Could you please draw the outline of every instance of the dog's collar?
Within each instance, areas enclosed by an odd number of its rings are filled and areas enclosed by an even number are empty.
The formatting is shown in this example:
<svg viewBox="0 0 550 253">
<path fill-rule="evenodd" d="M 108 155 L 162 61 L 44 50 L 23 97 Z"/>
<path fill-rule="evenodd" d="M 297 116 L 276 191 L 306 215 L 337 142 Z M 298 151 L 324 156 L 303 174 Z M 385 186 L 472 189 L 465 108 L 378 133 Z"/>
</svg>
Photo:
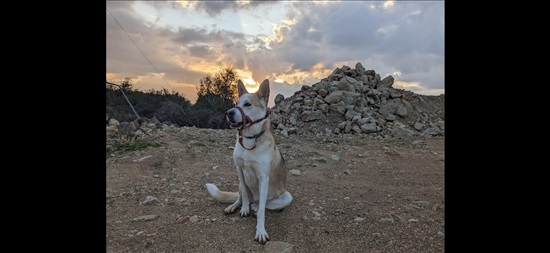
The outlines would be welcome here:
<svg viewBox="0 0 550 253">
<path fill-rule="evenodd" d="M 237 106 L 235 106 L 240 112 L 243 119 L 241 127 L 238 129 L 239 143 L 242 147 L 248 150 L 251 150 L 255 148 L 257 140 L 265 133 L 265 130 L 264 130 L 257 134 L 249 137 L 250 136 L 244 136 L 244 138 L 251 139 L 256 139 L 252 148 L 246 148 L 243 143 L 243 130 L 248 127 L 260 122 L 268 118 L 269 116 L 269 111 L 267 111 L 265 116 L 262 118 L 252 121 L 244 112 L 241 107 Z"/>
<path fill-rule="evenodd" d="M 256 142 L 258 138 L 262 136 L 265 132 L 265 130 L 264 130 L 259 133 L 253 136 L 244 136 L 244 138 L 251 139 L 256 139 Z"/>
<path fill-rule="evenodd" d="M 269 111 L 267 111 L 264 117 L 253 121 L 246 115 L 241 107 L 237 106 L 234 107 L 239 110 L 243 119 L 242 121 L 242 125 L 240 129 L 244 129 L 245 128 L 253 125 L 260 122 L 269 117 Z M 250 125 L 247 125 L 248 124 Z"/>
<path fill-rule="evenodd" d="M 255 149 L 257 141 L 265 132 L 265 130 L 264 130 L 257 134 L 253 136 L 244 136 L 244 138 L 250 139 L 254 139 L 254 145 L 250 148 L 245 147 L 243 143 L 243 135 L 242 133 L 243 129 L 241 128 L 239 128 L 239 135 L 238 140 L 239 138 L 239 144 L 244 148 L 248 150 L 252 150 Z"/>
</svg>

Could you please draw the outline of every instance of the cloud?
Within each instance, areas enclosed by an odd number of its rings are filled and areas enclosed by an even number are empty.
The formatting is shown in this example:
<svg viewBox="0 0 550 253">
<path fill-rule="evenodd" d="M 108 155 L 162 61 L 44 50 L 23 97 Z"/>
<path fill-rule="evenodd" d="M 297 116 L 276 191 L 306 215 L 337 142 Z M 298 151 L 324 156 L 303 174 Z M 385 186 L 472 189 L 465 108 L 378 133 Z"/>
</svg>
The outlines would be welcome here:
<svg viewBox="0 0 550 253">
<path fill-rule="evenodd" d="M 219 29 L 215 30 L 209 30 L 205 28 L 179 28 L 174 37 L 173 41 L 180 44 L 186 44 L 198 42 L 205 43 L 219 43 L 226 40 L 235 41 L 243 40 L 245 37 L 245 35 L 241 33 L 232 32 Z"/>
<path fill-rule="evenodd" d="M 107 13 L 107 70 L 112 75 L 122 74 L 135 76 L 137 84 L 145 86 L 151 83 L 167 84 L 148 61 L 150 61 L 166 80 L 177 89 L 189 89 L 207 74 L 214 74 L 224 66 L 233 66 L 243 78 L 250 77 L 258 83 L 269 77 L 274 89 L 286 92 L 289 96 L 303 84 L 310 85 L 329 75 L 336 67 L 349 66 L 353 68 L 358 61 L 367 69 L 373 69 L 383 77 L 397 72 L 395 85 L 416 91 L 436 92 L 443 91 L 444 61 L 444 22 L 442 2 L 398 1 L 372 2 L 354 1 L 332 2 L 290 2 L 278 3 L 271 1 L 212 1 L 146 2 L 147 6 L 153 6 L 157 12 L 148 17 L 136 15 L 134 3 L 124 1 L 110 2 L 106 6 L 123 28 Z M 169 17 L 164 15 L 167 7 L 188 18 L 191 12 L 196 17 L 212 22 L 199 26 L 167 24 Z M 237 30 L 221 29 L 216 21 L 225 22 L 226 11 L 238 11 L 237 17 L 247 17 L 247 25 L 241 24 Z M 250 23 L 253 16 L 266 20 L 269 14 L 270 29 L 259 29 L 261 24 Z M 264 7 L 286 5 L 286 16 L 270 15 L 275 11 Z M 139 49 L 133 44 L 124 31 L 128 33 Z M 152 15 L 160 15 L 161 25 L 158 18 Z M 278 78 L 284 83 L 276 83 Z M 275 22 L 273 17 L 280 17 Z"/>
<path fill-rule="evenodd" d="M 240 0 L 241 1 L 177 1 L 178 5 L 174 5 L 171 7 L 176 8 L 180 7 L 198 10 L 203 11 L 209 15 L 213 17 L 217 17 L 221 13 L 226 10 L 234 11 L 238 10 L 255 8 L 261 5 L 268 5 L 272 4 L 277 1 L 252 0 L 248 1 L 244 1 Z"/>
<path fill-rule="evenodd" d="M 382 75 L 393 70 L 401 71 L 403 81 L 417 82 L 419 87 L 434 88 L 442 86 L 444 71 L 442 67 L 444 58 L 443 51 L 444 39 L 443 4 L 439 2 L 391 2 L 377 3 L 379 8 L 371 8 L 372 3 L 357 1 L 319 4 L 312 4 L 308 2 L 292 2 L 292 10 L 286 18 L 296 21 L 290 25 L 282 40 L 272 41 L 273 60 L 284 63 L 292 64 L 293 73 L 284 71 L 286 65 L 273 69 L 292 77 L 289 82 L 296 80 L 297 73 L 304 72 L 311 74 L 310 69 L 317 64 L 323 64 L 328 70 L 345 64 L 353 68 L 357 62 L 361 62 L 365 68 L 375 70 Z"/>
</svg>

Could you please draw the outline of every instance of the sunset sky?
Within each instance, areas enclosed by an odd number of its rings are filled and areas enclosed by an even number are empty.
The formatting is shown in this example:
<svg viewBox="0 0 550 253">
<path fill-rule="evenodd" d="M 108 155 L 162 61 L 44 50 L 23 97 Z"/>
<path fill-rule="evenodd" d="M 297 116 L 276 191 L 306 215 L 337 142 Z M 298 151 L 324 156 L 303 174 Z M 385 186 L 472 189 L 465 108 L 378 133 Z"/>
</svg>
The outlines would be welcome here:
<svg viewBox="0 0 550 253">
<path fill-rule="evenodd" d="M 130 77 L 135 88 L 146 91 L 165 89 L 178 92 L 194 103 L 196 99 L 199 80 L 209 74 L 213 75 L 225 67 L 232 66 L 252 93 L 265 78 L 270 80 L 271 88 L 270 107 L 277 93 L 289 97 L 303 85 L 311 85 L 328 76 L 336 68 L 346 65 L 354 68 L 358 61 L 367 69 L 375 70 L 382 78 L 391 75 L 395 78 L 394 87 L 409 90 L 419 94 L 434 95 L 444 94 L 444 1 L 106 1 L 106 78 L 108 82 L 121 83 L 126 77 Z"/>
</svg>

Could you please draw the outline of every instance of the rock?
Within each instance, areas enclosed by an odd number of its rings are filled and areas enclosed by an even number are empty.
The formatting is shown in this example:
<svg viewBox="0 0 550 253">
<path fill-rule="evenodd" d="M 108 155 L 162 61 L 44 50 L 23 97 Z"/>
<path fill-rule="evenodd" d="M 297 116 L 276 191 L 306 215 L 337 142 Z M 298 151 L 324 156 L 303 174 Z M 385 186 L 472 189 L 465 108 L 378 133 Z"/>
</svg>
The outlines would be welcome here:
<svg viewBox="0 0 550 253">
<path fill-rule="evenodd" d="M 264 246 L 263 252 L 266 253 L 288 253 L 293 252 L 295 245 L 288 243 L 280 241 L 267 241 L 265 245 Z"/>
<path fill-rule="evenodd" d="M 324 114 L 319 110 L 315 110 L 317 111 L 303 111 L 299 116 L 298 114 L 298 119 L 304 122 L 312 121 L 317 120 L 324 118 Z"/>
<path fill-rule="evenodd" d="M 380 217 L 379 222 L 384 223 L 394 223 L 394 219 L 390 217 L 391 218 L 381 218 Z"/>
<path fill-rule="evenodd" d="M 425 207 L 423 208 L 427 208 L 431 207 L 431 203 L 428 201 L 413 201 L 414 204 L 418 206 Z"/>
<path fill-rule="evenodd" d="M 366 219 L 364 218 L 358 217 L 354 219 L 354 222 L 362 222 Z"/>
<path fill-rule="evenodd" d="M 121 123 L 119 121 L 113 118 L 109 119 L 109 125 L 113 125 L 117 126 Z"/>
<path fill-rule="evenodd" d="M 397 111 L 396 109 L 396 114 L 402 117 L 406 116 L 407 115 L 407 111 L 406 107 L 402 106 L 398 106 Z"/>
<path fill-rule="evenodd" d="M 361 125 L 361 127 L 360 127 L 363 132 L 367 134 L 371 133 L 375 133 L 380 131 L 380 128 L 375 124 L 377 123 L 368 123 L 370 124 Z"/>
<path fill-rule="evenodd" d="M 145 156 L 141 158 L 133 160 L 133 162 L 140 162 L 148 158 L 152 157 L 152 155 L 148 155 L 146 156 Z"/>
<path fill-rule="evenodd" d="M 284 96 L 282 94 L 278 94 L 274 99 L 275 104 L 279 104 L 280 102 L 284 100 Z"/>
<path fill-rule="evenodd" d="M 359 61 L 357 64 L 356 62 L 355 70 L 358 76 L 360 76 L 364 74 L 365 74 L 365 69 Z"/>
<path fill-rule="evenodd" d="M 428 135 L 434 136 L 439 134 L 440 131 L 437 128 L 432 127 L 425 129 L 423 132 L 423 134 Z"/>
<path fill-rule="evenodd" d="M 198 222 L 199 220 L 198 216 L 196 215 L 194 215 L 190 217 L 189 220 L 191 222 Z"/>
<path fill-rule="evenodd" d="M 338 103 L 341 99 L 343 95 L 343 91 L 336 91 L 332 92 L 328 95 L 324 99 L 326 103 L 333 104 Z"/>
<path fill-rule="evenodd" d="M 289 172 L 291 175 L 298 176 L 302 175 L 301 171 L 297 169 L 293 169 L 289 170 Z"/>
<path fill-rule="evenodd" d="M 416 94 L 409 91 L 393 88 L 394 79 L 391 75 L 383 78 L 373 70 L 365 70 L 361 63 L 357 62 L 355 70 L 345 65 L 340 68 L 336 68 L 332 74 L 311 86 L 305 85 L 291 97 L 285 99 L 282 95 L 275 99 L 276 104 L 271 109 L 272 126 L 278 135 L 283 126 L 287 127 L 291 126 L 304 130 L 297 131 L 297 135 L 318 134 L 328 134 L 327 128 L 334 134 L 346 134 L 379 133 L 379 137 L 386 138 L 420 136 L 445 136 L 444 111 L 444 95 L 432 96 Z M 397 122 L 405 123 L 406 127 L 394 125 Z M 285 136 L 291 132 L 284 132 Z"/>
<path fill-rule="evenodd" d="M 134 221 L 138 222 L 145 221 L 151 221 L 156 219 L 160 216 L 158 215 L 143 215 L 145 216 L 140 216 L 133 219 L 131 220 Z"/>
<path fill-rule="evenodd" d="M 142 205 L 152 205 L 157 203 L 160 201 L 155 197 L 151 196 L 147 196 L 139 200 L 139 204 Z"/>
</svg>

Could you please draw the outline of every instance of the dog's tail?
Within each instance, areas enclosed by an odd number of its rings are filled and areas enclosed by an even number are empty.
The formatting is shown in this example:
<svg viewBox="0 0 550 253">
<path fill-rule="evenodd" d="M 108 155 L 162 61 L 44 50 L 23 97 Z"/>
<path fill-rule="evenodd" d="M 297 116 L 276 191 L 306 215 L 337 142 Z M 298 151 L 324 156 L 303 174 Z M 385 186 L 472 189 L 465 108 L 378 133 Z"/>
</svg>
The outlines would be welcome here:
<svg viewBox="0 0 550 253">
<path fill-rule="evenodd" d="M 213 198 L 218 201 L 222 203 L 233 203 L 237 200 L 239 196 L 239 192 L 233 192 L 221 191 L 213 184 L 207 183 L 206 185 L 207 189 L 211 196 Z"/>
</svg>

